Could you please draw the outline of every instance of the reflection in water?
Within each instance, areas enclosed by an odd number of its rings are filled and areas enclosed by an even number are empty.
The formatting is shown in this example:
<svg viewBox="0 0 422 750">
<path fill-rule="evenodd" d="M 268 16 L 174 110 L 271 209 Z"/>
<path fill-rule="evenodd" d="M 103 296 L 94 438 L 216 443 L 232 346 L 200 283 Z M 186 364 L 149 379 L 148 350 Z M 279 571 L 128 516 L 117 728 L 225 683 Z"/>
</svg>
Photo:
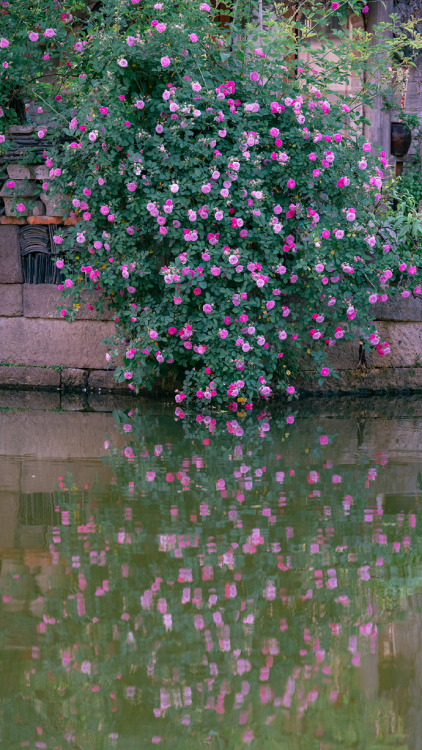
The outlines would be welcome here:
<svg viewBox="0 0 422 750">
<path fill-rule="evenodd" d="M 222 414 L 218 419 L 177 420 L 163 409 L 158 417 L 152 409 L 113 414 L 119 427 L 105 443 L 104 465 L 90 466 L 90 481 L 77 481 L 77 472 L 58 471 L 54 488 L 21 492 L 14 520 L 14 542 L 1 549 L 0 662 L 0 739 L 6 748 L 66 748 L 134 750 L 159 744 L 162 748 L 256 748 L 292 750 L 422 748 L 421 547 L 420 478 L 422 416 L 410 416 L 410 412 L 388 419 L 382 406 L 371 419 L 371 403 L 330 419 L 318 415 L 325 406 L 313 403 L 309 414 L 300 406 L 294 423 L 278 410 L 243 420 Z M 417 402 L 415 412 L 422 415 L 422 404 Z"/>
</svg>

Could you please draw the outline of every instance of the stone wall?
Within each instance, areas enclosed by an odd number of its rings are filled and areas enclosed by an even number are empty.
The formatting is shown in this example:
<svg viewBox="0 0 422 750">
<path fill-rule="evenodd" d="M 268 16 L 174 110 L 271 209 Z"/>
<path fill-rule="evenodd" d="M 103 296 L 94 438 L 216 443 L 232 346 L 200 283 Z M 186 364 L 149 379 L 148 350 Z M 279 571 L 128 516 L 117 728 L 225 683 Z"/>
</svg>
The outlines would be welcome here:
<svg viewBox="0 0 422 750">
<path fill-rule="evenodd" d="M 127 391 L 127 386 L 115 384 L 112 370 L 106 370 L 106 348 L 102 343 L 105 338 L 113 335 L 115 330 L 111 311 L 105 309 L 97 320 L 97 312 L 82 305 L 73 323 L 66 322 L 58 311 L 61 295 L 54 284 L 24 284 L 18 235 L 19 226 L 30 219 L 16 219 L 0 216 L 0 386 L 41 387 L 81 390 L 86 389 L 110 389 Z M 49 217 L 39 217 L 36 223 L 44 223 Z M 54 223 L 61 220 L 56 217 Z"/>
<path fill-rule="evenodd" d="M 0 387 L 45 388 L 84 392 L 89 391 L 108 390 L 128 392 L 126 384 L 115 384 L 112 370 L 106 370 L 104 338 L 112 336 L 115 330 L 111 311 L 107 310 L 97 320 L 97 313 L 84 306 L 78 311 L 76 320 L 71 323 L 64 321 L 57 309 L 60 305 L 60 294 L 54 284 L 28 284 L 23 282 L 17 222 L 34 221 L 35 217 L 16 219 L 0 216 Z M 359 351 L 359 340 L 338 344 L 330 354 L 332 363 L 339 376 L 326 378 L 320 386 L 311 374 L 302 369 L 297 385 L 301 393 L 330 393 L 373 392 L 397 390 L 422 390 L 422 300 L 413 298 L 400 299 L 396 301 L 374 305 L 374 314 L 382 338 L 391 344 L 391 353 L 381 357 L 375 351 L 367 355 L 367 368 L 358 367 Z"/>
</svg>

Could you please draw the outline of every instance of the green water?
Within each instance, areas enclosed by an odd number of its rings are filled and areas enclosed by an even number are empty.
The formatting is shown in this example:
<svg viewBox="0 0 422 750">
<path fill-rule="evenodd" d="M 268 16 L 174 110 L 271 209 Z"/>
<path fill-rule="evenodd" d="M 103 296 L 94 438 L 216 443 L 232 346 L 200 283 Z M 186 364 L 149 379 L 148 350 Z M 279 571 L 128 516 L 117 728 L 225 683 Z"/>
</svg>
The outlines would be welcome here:
<svg viewBox="0 0 422 750">
<path fill-rule="evenodd" d="M 150 748 L 304 750 L 422 748 L 422 398 L 315 400 L 242 418 L 230 413 L 218 416 L 216 422 L 174 419 L 174 409 L 145 401 L 131 414 L 97 400 L 92 411 L 52 410 L 46 402 L 19 409 L 2 392 L 0 410 L 0 748 L 122 750 Z M 294 412 L 294 425 L 285 421 Z"/>
</svg>

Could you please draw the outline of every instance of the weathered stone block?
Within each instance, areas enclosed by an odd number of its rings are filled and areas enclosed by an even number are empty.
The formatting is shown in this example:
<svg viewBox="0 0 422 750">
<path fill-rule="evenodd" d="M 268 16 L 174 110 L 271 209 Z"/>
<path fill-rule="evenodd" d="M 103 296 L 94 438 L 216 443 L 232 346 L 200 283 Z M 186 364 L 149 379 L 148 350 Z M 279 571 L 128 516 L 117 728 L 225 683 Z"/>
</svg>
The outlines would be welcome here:
<svg viewBox="0 0 422 750">
<path fill-rule="evenodd" d="M 54 370 L 42 367 L 26 367 L 0 366 L 0 386 L 42 387 L 47 387 L 51 388 L 60 386 L 60 375 L 59 371 Z M 7 361 L 7 360 L 0 356 L 0 361 Z"/>
<path fill-rule="evenodd" d="M 401 368 L 422 366 L 422 323 L 408 322 L 386 322 L 382 321 L 377 326 L 381 337 L 381 341 L 388 341 L 391 348 L 391 353 L 380 357 L 373 347 L 367 358 L 368 365 L 379 368 Z"/>
<path fill-rule="evenodd" d="M 94 370 L 89 373 L 88 382 L 88 389 L 99 390 L 112 390 L 116 392 L 128 393 L 128 388 L 126 382 L 122 383 L 117 383 L 114 379 L 114 375 L 112 370 Z"/>
<path fill-rule="evenodd" d="M 35 194 L 39 194 L 40 190 L 39 186 L 35 183 L 27 181 L 23 179 L 21 180 L 16 180 L 14 187 L 10 188 L 7 187 L 6 182 L 0 191 L 0 195 L 4 198 L 8 197 L 21 198 L 32 196 Z"/>
<path fill-rule="evenodd" d="M 10 317 L 21 316 L 23 313 L 22 284 L 0 284 L 0 316 L 5 316 Z"/>
<path fill-rule="evenodd" d="M 115 332 L 114 322 L 108 321 L 89 321 L 81 320 L 70 323 L 63 320 L 24 318 L 0 318 L 0 361 L 16 364 L 39 366 L 63 365 L 70 368 L 86 369 L 99 369 L 104 367 L 106 348 L 101 342 L 106 338 L 112 337 Z"/>
<path fill-rule="evenodd" d="M 37 165 L 27 165 L 11 164 L 7 166 L 7 172 L 10 179 L 15 180 L 19 180 L 32 179 L 36 177 Z M 48 170 L 49 170 L 45 167 L 44 168 Z"/>
<path fill-rule="evenodd" d="M 62 319 L 58 306 L 62 309 L 65 305 L 60 292 L 54 284 L 23 284 L 23 304 L 24 316 L 30 318 L 49 318 Z M 99 297 L 99 293 L 83 294 L 83 301 L 76 315 L 76 320 L 97 320 L 97 312 L 95 308 L 91 310 L 87 307 L 87 303 L 94 305 L 95 300 Z M 104 311 L 100 316 L 102 320 L 112 320 L 113 316 L 113 312 L 106 309 L 106 305 L 104 305 Z M 67 304 L 71 305 L 72 299 L 70 296 L 67 300 Z"/>
<path fill-rule="evenodd" d="M 45 213 L 45 207 L 42 202 L 33 197 L 23 198 L 18 197 L 14 198 L 3 197 L 6 216 L 14 217 L 41 216 Z M 22 203 L 24 207 L 23 211 L 17 211 L 17 205 Z"/>
<path fill-rule="evenodd" d="M 397 321 L 409 321 L 422 322 L 422 299 L 413 297 L 403 298 L 399 296 L 384 302 L 377 302 L 374 306 L 374 312 L 376 320 Z"/>
<path fill-rule="evenodd" d="M 23 313 L 26 318 L 60 318 L 60 312 L 56 309 L 61 303 L 61 293 L 54 284 L 23 284 Z"/>
<path fill-rule="evenodd" d="M 69 389 L 82 389 L 86 386 L 88 377 L 88 373 L 85 369 L 72 368 L 62 370 L 61 375 L 61 384 L 62 388 Z"/>
<path fill-rule="evenodd" d="M 38 180 L 45 180 L 49 178 L 49 169 L 50 168 L 45 165 L 39 164 L 41 165 L 36 165 L 34 168 L 34 177 Z"/>
<path fill-rule="evenodd" d="M 62 194 L 51 197 L 51 198 L 44 193 L 40 193 L 40 197 L 45 207 L 46 214 L 52 216 L 67 216 L 69 212 L 70 208 L 70 201 L 68 197 Z"/>
<path fill-rule="evenodd" d="M 8 133 L 13 134 L 25 134 L 27 135 L 33 133 L 35 130 L 35 126 L 30 124 L 26 125 L 21 125 L 13 124 L 8 127 Z"/>
<path fill-rule="evenodd" d="M 18 235 L 18 226 L 6 225 L 0 224 L 0 284 L 18 284 L 23 282 L 23 278 Z"/>
</svg>

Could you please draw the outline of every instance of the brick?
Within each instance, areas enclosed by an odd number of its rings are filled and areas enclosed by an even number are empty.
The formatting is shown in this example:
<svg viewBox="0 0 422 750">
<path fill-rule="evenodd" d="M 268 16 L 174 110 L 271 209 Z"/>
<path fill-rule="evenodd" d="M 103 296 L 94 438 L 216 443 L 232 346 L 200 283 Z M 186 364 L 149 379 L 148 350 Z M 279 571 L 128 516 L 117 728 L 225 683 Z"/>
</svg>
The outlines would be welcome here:
<svg viewBox="0 0 422 750">
<path fill-rule="evenodd" d="M 46 366 L 61 365 L 71 368 L 86 369 L 103 369 L 105 362 L 106 348 L 102 343 L 105 338 L 113 337 L 115 333 L 114 323 L 110 321 L 91 321 L 81 320 L 70 323 L 63 320 L 27 318 L 0 318 L 0 362 L 37 366 Z"/>
<path fill-rule="evenodd" d="M 61 375 L 61 384 L 62 388 L 69 389 L 78 389 L 80 390 L 86 387 L 88 376 L 88 371 L 83 369 L 73 368 L 62 370 Z"/>
<path fill-rule="evenodd" d="M 66 217 L 63 222 L 65 226 L 74 226 L 81 220 L 76 218 L 70 217 Z"/>
<path fill-rule="evenodd" d="M 88 382 L 88 390 L 109 390 L 116 392 L 128 393 L 128 387 L 126 382 L 119 383 L 114 380 L 114 374 L 112 370 L 94 370 L 89 373 Z"/>
<path fill-rule="evenodd" d="M 63 217 L 59 216 L 27 216 L 27 223 L 33 225 L 40 225 L 59 224 L 59 225 L 63 223 Z"/>
<path fill-rule="evenodd" d="M 62 308 L 66 306 L 60 292 L 54 284 L 23 284 L 23 313 L 26 318 L 34 318 L 63 319 L 56 307 Z M 97 320 L 97 309 L 91 310 L 87 307 L 87 302 L 93 305 L 99 294 L 95 293 L 83 293 L 83 299 L 80 310 L 76 314 L 76 320 Z M 104 310 L 101 314 L 100 319 L 105 320 L 113 320 L 113 310 L 106 310 L 106 305 L 104 305 Z M 68 305 L 72 305 L 72 297 L 65 298 Z"/>
<path fill-rule="evenodd" d="M 60 387 L 60 375 L 59 371 L 41 367 L 26 367 L 0 366 L 0 386 L 43 387 Z M 1 361 L 7 361 L 2 358 Z"/>
<path fill-rule="evenodd" d="M 1 217 L 0 215 L 0 225 L 26 225 L 27 223 L 26 217 L 15 217 L 2 215 Z"/>
<path fill-rule="evenodd" d="M 23 309 L 22 284 L 0 284 L 0 316 L 5 316 L 10 317 L 21 316 L 23 313 Z"/>
<path fill-rule="evenodd" d="M 6 225 L 2 224 L 0 227 L 0 284 L 18 284 L 23 282 L 23 278 L 18 235 L 18 226 Z"/>
</svg>

